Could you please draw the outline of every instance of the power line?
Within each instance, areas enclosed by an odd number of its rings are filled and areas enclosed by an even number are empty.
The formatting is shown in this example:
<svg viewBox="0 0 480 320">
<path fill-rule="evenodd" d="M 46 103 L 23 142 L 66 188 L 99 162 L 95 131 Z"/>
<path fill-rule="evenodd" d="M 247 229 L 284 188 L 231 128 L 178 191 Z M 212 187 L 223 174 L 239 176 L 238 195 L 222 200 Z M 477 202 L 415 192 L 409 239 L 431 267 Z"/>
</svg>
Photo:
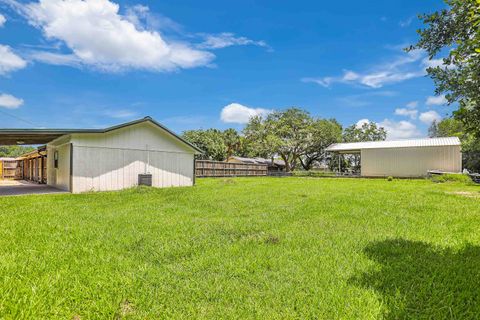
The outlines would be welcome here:
<svg viewBox="0 0 480 320">
<path fill-rule="evenodd" d="M 0 109 L 0 113 L 2 113 L 18 120 L 29 124 L 34 126 L 35 127 L 41 127 L 36 124 L 30 121 L 19 117 L 9 113 L 5 111 Z"/>
</svg>

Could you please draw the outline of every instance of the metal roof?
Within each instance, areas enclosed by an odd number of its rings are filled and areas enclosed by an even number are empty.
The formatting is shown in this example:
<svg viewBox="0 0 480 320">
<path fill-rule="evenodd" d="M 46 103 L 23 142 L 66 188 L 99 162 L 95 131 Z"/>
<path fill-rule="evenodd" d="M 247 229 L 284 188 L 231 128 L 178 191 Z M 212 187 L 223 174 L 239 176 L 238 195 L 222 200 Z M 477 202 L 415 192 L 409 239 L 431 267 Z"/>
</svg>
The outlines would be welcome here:
<svg viewBox="0 0 480 320">
<path fill-rule="evenodd" d="M 118 125 L 102 129 L 0 129 L 0 145 L 13 145 L 22 144 L 27 145 L 46 144 L 64 135 L 70 134 L 87 133 L 105 133 L 122 128 L 133 125 L 145 122 L 149 122 L 164 130 L 199 153 L 203 153 L 203 151 L 153 119 L 147 116 L 147 117 Z"/>
<path fill-rule="evenodd" d="M 380 141 L 361 142 L 351 143 L 340 143 L 334 144 L 328 147 L 326 151 L 334 152 L 359 151 L 363 149 L 375 149 L 398 148 L 421 147 L 449 146 L 460 146 L 461 144 L 459 137 L 443 137 L 441 138 L 428 138 L 424 139 L 404 140 Z"/>
</svg>

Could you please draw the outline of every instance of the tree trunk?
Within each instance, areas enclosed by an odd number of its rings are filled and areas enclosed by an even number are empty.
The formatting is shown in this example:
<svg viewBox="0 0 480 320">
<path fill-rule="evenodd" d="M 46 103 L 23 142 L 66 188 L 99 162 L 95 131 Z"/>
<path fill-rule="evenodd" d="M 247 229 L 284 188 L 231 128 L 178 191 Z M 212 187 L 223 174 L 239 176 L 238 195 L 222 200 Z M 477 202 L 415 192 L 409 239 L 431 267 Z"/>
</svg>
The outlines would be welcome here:
<svg viewBox="0 0 480 320">
<path fill-rule="evenodd" d="M 306 157 L 304 161 L 300 156 L 300 162 L 303 168 L 308 171 L 309 170 L 311 169 L 313 162 L 317 159 L 313 158 Z"/>
<path fill-rule="evenodd" d="M 280 154 L 281 158 L 284 160 L 285 164 L 285 170 L 286 172 L 290 172 L 291 170 L 290 161 L 289 163 L 288 156 L 287 158 L 284 154 Z"/>
</svg>

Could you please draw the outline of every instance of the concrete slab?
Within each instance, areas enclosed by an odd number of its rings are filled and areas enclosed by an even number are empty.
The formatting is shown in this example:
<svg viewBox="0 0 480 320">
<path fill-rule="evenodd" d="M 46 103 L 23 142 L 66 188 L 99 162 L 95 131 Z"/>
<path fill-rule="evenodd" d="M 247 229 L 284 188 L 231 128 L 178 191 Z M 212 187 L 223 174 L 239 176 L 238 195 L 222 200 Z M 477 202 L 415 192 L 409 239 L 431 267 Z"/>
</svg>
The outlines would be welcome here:
<svg viewBox="0 0 480 320">
<path fill-rule="evenodd" d="M 0 180 L 0 196 L 16 196 L 20 195 L 41 194 L 66 193 L 65 191 L 54 188 L 43 184 L 39 184 L 25 181 L 11 180 Z"/>
</svg>

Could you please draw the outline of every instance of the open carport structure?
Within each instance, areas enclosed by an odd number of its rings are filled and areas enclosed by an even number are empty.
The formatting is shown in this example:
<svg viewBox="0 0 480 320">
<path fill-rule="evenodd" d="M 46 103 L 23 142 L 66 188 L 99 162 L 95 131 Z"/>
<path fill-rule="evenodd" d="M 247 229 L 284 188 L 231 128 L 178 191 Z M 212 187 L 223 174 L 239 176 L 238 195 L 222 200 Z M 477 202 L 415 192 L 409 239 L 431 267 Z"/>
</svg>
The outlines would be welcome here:
<svg viewBox="0 0 480 320">
<path fill-rule="evenodd" d="M 438 138 L 407 140 L 389 141 L 360 142 L 354 143 L 342 143 L 334 144 L 327 148 L 326 151 L 338 154 L 360 154 L 361 176 L 368 177 L 384 177 L 388 176 L 401 177 L 422 177 L 427 175 L 428 171 L 435 170 L 446 172 L 459 173 L 462 171 L 462 163 L 461 144 L 459 138 L 455 137 L 447 137 L 443 138 Z"/>
</svg>

